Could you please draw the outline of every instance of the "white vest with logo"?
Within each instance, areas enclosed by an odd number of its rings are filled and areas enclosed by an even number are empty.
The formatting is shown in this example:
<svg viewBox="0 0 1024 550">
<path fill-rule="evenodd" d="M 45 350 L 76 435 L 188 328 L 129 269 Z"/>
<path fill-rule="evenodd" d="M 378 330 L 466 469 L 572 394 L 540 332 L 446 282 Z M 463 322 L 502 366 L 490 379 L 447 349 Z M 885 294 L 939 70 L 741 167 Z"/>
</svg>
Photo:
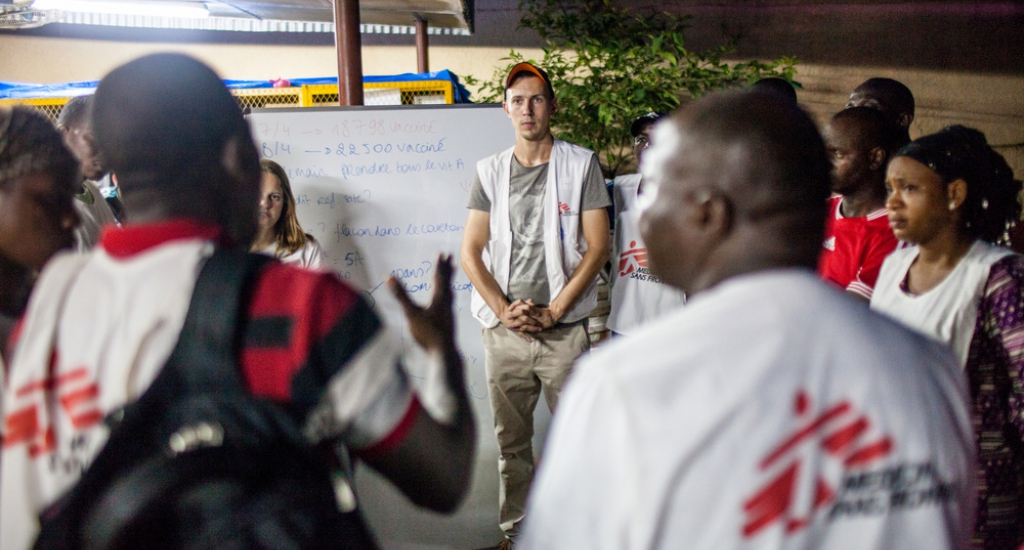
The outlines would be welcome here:
<svg viewBox="0 0 1024 550">
<path fill-rule="evenodd" d="M 685 302 L 685 293 L 665 284 L 648 270 L 647 251 L 639 229 L 639 211 L 637 200 L 641 177 L 638 173 L 616 178 L 614 183 L 615 203 L 615 235 L 613 247 L 612 268 L 611 307 L 606 326 L 611 330 L 621 334 L 633 333 L 640 326 L 682 306 Z"/>
<path fill-rule="evenodd" d="M 582 202 L 584 178 L 594 153 L 587 149 L 555 139 L 549 162 L 543 206 L 545 263 L 551 297 L 559 294 L 582 259 L 587 247 L 581 227 Z M 478 162 L 477 170 L 484 192 L 491 202 L 489 242 L 483 253 L 483 261 L 503 292 L 507 294 L 510 273 L 512 233 L 509 205 L 511 166 L 514 147 Z M 597 299 L 596 277 L 560 321 L 568 323 L 585 318 L 596 307 Z M 487 329 L 496 326 L 500 321 L 474 287 L 471 304 L 473 314 Z"/>
</svg>

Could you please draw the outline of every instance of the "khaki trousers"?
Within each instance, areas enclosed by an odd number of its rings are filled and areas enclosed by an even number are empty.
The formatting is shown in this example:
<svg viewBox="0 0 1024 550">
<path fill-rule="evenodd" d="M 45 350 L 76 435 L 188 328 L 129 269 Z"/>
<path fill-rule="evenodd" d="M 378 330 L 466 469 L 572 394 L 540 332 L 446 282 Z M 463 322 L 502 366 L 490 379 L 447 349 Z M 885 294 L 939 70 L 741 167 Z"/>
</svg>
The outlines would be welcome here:
<svg viewBox="0 0 1024 550">
<path fill-rule="evenodd" d="M 551 329 L 531 335 L 532 340 L 528 341 L 500 324 L 493 328 L 483 329 L 483 340 L 485 351 L 485 366 L 497 440 L 500 450 L 498 464 L 500 480 L 499 495 L 499 524 L 507 537 L 514 539 L 518 533 L 518 524 L 524 518 L 526 501 L 534 473 L 534 461 L 532 443 L 535 407 L 542 390 L 549 410 L 554 411 L 563 385 L 571 371 L 574 360 L 590 346 L 585 323 Z"/>
</svg>

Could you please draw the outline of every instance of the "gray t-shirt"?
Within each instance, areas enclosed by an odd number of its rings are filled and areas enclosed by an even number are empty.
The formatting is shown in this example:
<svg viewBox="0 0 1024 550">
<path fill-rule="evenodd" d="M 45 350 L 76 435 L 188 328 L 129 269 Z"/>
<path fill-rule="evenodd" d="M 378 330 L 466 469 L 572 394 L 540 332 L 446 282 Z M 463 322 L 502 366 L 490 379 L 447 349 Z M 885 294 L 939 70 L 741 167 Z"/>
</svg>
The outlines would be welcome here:
<svg viewBox="0 0 1024 550">
<path fill-rule="evenodd" d="M 543 200 L 546 188 L 548 163 L 532 167 L 524 167 L 514 157 L 511 166 L 509 206 L 512 234 L 511 258 L 509 286 L 506 298 L 510 301 L 532 299 L 537 305 L 547 305 L 551 298 L 547 279 L 543 238 L 544 216 Z M 595 155 L 586 171 L 583 184 L 582 211 L 606 208 L 610 203 L 600 166 Z M 478 174 L 474 177 L 468 208 L 491 213 L 491 202 L 484 192 Z"/>
</svg>

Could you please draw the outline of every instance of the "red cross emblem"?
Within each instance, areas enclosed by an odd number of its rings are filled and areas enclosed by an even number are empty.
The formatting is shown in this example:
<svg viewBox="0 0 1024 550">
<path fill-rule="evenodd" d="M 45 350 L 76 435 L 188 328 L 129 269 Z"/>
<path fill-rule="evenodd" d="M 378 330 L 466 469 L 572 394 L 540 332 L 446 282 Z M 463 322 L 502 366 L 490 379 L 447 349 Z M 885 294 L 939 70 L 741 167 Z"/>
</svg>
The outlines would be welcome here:
<svg viewBox="0 0 1024 550">
<path fill-rule="evenodd" d="M 865 442 L 871 426 L 867 416 L 856 412 L 850 402 L 842 401 L 826 409 L 813 419 L 809 413 L 810 399 L 804 391 L 798 391 L 793 406 L 801 425 L 772 450 L 759 464 L 759 470 L 763 472 L 785 460 L 787 465 L 744 502 L 745 522 L 743 528 L 743 538 L 751 538 L 777 522 L 783 523 L 787 534 L 797 533 L 809 524 L 814 513 L 833 502 L 837 490 L 817 473 L 813 485 L 813 495 L 807 510 L 799 510 L 794 504 L 801 474 L 802 460 L 795 451 L 808 445 L 817 445 L 824 451 L 827 459 L 837 461 L 843 470 L 866 466 L 887 456 L 893 448 L 893 441 L 886 435 Z"/>
</svg>

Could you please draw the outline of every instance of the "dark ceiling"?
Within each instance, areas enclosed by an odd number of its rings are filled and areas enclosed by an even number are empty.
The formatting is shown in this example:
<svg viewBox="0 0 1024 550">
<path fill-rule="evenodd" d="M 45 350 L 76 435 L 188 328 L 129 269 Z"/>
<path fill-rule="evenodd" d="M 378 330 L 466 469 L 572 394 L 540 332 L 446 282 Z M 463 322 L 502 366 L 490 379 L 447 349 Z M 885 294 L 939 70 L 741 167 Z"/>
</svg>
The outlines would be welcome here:
<svg viewBox="0 0 1024 550">
<path fill-rule="evenodd" d="M 694 16 L 687 37 L 691 49 L 708 49 L 734 39 L 734 58 L 776 58 L 789 55 L 804 63 L 946 70 L 1024 75 L 1024 1 L 967 2 L 963 1 L 808 0 L 714 1 L 686 0 L 621 0 L 622 4 L 637 9 L 659 9 Z M 391 0 L 361 0 L 363 23 L 373 20 L 388 21 L 396 25 L 412 25 L 414 5 L 432 4 L 431 9 L 454 11 L 452 5 L 462 5 L 474 32 L 471 36 L 431 35 L 431 45 L 484 46 L 511 48 L 538 47 L 542 44 L 534 32 L 517 29 L 519 0 Z M 330 45 L 334 42 L 330 33 L 257 33 L 115 29 L 54 24 L 22 32 L 58 36 L 133 40 Z M 220 3 L 261 14 L 293 18 L 303 14 L 326 21 L 331 19 L 330 0 L 265 0 L 240 2 L 232 0 Z M 364 45 L 412 45 L 412 34 L 363 34 Z M 443 26 L 437 18 L 430 25 Z"/>
<path fill-rule="evenodd" d="M 359 0 L 361 21 L 365 24 L 392 25 L 411 25 L 416 16 L 421 16 L 435 27 L 468 29 L 471 22 L 471 14 L 465 0 Z M 333 3 L 328 0 L 206 0 L 205 3 L 213 16 L 222 15 L 235 17 L 248 15 L 259 19 L 300 21 L 329 22 L 333 21 Z"/>
</svg>

